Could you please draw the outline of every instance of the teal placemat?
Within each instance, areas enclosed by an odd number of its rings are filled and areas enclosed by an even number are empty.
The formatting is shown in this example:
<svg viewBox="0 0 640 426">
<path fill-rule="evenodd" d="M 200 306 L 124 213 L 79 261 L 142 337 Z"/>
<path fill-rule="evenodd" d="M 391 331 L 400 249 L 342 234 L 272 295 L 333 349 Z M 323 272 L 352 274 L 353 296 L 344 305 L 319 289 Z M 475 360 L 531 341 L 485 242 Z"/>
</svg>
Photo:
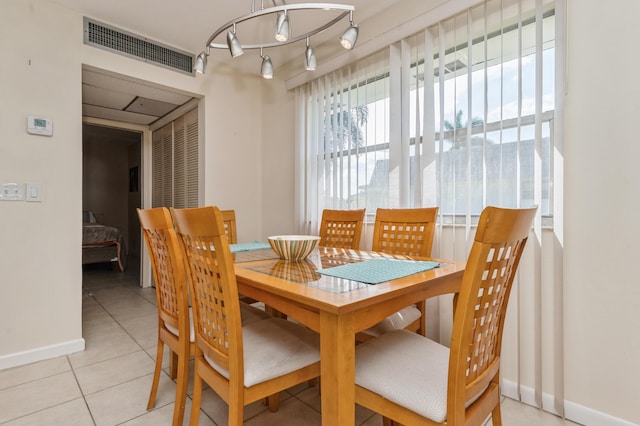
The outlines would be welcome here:
<svg viewBox="0 0 640 426">
<path fill-rule="evenodd" d="M 230 249 L 231 253 L 234 253 L 246 251 L 260 250 L 267 249 L 271 247 L 269 243 L 265 243 L 257 241 L 253 241 L 255 242 L 248 243 L 230 244 Z"/>
<path fill-rule="evenodd" d="M 347 264 L 331 268 L 317 270 L 318 273 L 325 275 L 372 284 L 377 284 L 421 272 L 436 268 L 440 265 L 436 262 L 386 259 L 376 259 L 374 260 Z"/>
</svg>

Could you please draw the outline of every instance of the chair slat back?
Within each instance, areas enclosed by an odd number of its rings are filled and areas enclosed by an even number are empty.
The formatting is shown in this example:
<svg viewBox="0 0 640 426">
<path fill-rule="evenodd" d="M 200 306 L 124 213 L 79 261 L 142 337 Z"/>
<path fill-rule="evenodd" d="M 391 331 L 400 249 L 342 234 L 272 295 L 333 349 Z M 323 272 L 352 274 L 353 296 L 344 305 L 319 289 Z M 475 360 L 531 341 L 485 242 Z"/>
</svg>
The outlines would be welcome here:
<svg viewBox="0 0 640 426">
<path fill-rule="evenodd" d="M 371 250 L 392 254 L 422 257 L 430 257 L 434 238 L 438 207 L 430 208 L 390 209 L 377 209 Z"/>
<path fill-rule="evenodd" d="M 218 207 L 209 207 L 173 209 L 171 211 L 179 240 L 184 252 L 188 273 L 191 292 L 193 316 L 197 344 L 203 353 L 243 382 L 243 366 L 240 308 L 234 268 L 221 212 Z"/>
<path fill-rule="evenodd" d="M 236 219 L 235 210 L 221 210 L 222 215 L 224 223 L 225 232 L 227 235 L 230 244 L 238 244 L 237 235 Z"/>
<path fill-rule="evenodd" d="M 319 245 L 322 246 L 337 248 L 358 249 L 360 244 L 361 235 L 365 212 L 365 209 L 353 210 L 337 210 L 325 209 L 323 212 L 319 234 L 320 238 Z"/>
<path fill-rule="evenodd" d="M 184 315 L 181 322 L 179 318 L 179 312 L 188 312 L 188 302 L 186 278 L 182 253 L 174 230 L 169 211 L 165 207 L 149 209 L 137 209 L 145 242 L 150 256 L 153 276 L 155 284 L 159 315 L 162 320 L 173 327 L 189 335 L 189 322 L 188 315 Z"/>
<path fill-rule="evenodd" d="M 499 380 L 499 367 L 504 321 L 510 293 L 515 275 L 534 220 L 537 207 L 522 209 L 507 209 L 492 207 L 486 207 L 480 217 L 473 245 L 468 258 L 456 307 L 451 342 L 449 377 L 449 395 L 456 395 L 448 400 L 449 421 L 455 420 L 451 416 L 463 415 L 466 402 L 484 389 L 493 381 Z"/>
</svg>

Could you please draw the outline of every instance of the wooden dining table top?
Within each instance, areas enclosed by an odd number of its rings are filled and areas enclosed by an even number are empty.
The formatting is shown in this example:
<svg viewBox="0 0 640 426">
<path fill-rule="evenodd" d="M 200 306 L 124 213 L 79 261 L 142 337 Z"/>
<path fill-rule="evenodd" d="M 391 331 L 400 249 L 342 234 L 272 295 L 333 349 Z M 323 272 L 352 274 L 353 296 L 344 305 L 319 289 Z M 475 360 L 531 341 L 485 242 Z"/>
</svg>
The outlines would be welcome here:
<svg viewBox="0 0 640 426">
<path fill-rule="evenodd" d="M 435 259 L 412 259 L 436 261 L 439 267 L 377 284 L 370 284 L 321 274 L 316 271 L 357 262 L 364 262 L 379 259 L 411 259 L 407 257 L 367 251 L 318 247 L 303 261 L 282 260 L 270 249 L 234 253 L 235 269 L 239 293 L 263 302 L 268 306 L 294 319 L 320 334 L 322 401 L 322 425 L 352 425 L 355 421 L 354 385 L 355 381 L 355 333 L 367 329 L 393 313 L 421 300 L 440 295 L 458 292 L 465 265 L 463 261 Z"/>
</svg>

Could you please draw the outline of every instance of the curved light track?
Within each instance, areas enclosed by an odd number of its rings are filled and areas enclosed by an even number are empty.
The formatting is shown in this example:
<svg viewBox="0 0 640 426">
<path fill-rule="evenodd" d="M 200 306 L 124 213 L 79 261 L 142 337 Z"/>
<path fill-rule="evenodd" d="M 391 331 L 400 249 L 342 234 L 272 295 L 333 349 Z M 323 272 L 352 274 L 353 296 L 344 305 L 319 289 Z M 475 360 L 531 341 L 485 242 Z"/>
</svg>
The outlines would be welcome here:
<svg viewBox="0 0 640 426">
<path fill-rule="evenodd" d="M 206 46 L 218 49 L 227 49 L 227 43 L 214 43 L 213 41 L 220 35 L 231 28 L 236 24 L 266 15 L 285 11 L 300 10 L 332 10 L 343 11 L 338 16 L 324 24 L 304 34 L 289 39 L 289 40 L 282 42 L 275 41 L 255 44 L 241 44 L 242 49 L 253 49 L 268 48 L 286 45 L 300 41 L 319 33 L 334 25 L 355 10 L 354 6 L 350 5 L 327 3 L 305 3 L 301 4 L 295 4 L 278 6 L 257 10 L 228 22 L 223 25 L 214 32 L 208 40 Z"/>
</svg>

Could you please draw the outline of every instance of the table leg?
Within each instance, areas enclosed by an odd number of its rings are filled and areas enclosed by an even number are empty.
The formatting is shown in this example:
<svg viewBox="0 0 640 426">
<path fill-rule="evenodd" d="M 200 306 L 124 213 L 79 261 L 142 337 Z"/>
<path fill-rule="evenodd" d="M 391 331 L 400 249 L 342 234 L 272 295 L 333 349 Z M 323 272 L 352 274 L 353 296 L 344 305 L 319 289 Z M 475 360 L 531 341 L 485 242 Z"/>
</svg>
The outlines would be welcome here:
<svg viewBox="0 0 640 426">
<path fill-rule="evenodd" d="M 353 315 L 337 315 L 321 312 L 320 317 L 321 378 L 322 426 L 355 425 L 355 343 L 354 320 Z"/>
</svg>

